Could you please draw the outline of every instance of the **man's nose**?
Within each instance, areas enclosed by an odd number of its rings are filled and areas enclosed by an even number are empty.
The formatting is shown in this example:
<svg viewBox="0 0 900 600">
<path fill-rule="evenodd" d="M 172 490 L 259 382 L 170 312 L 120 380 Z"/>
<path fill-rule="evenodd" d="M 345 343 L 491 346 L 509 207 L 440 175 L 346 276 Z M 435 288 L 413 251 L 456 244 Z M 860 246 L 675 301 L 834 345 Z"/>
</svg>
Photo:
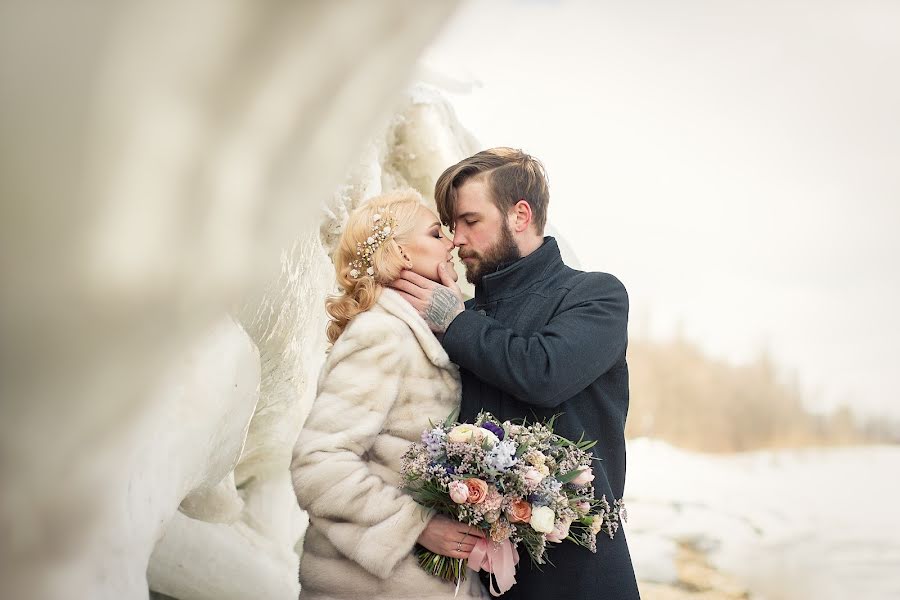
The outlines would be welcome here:
<svg viewBox="0 0 900 600">
<path fill-rule="evenodd" d="M 453 238 L 452 240 L 454 247 L 459 247 L 465 244 L 465 239 L 462 233 L 461 234 L 458 230 L 453 232 Z"/>
</svg>

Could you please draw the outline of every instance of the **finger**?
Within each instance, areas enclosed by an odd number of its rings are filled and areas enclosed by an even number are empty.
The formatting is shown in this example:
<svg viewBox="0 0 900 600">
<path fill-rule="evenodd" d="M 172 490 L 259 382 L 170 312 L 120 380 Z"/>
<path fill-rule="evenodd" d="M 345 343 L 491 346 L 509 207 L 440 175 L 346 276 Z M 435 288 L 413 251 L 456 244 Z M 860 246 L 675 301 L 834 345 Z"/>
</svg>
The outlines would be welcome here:
<svg viewBox="0 0 900 600">
<path fill-rule="evenodd" d="M 438 285 L 434 282 L 410 270 L 405 270 L 401 272 L 400 277 L 421 288 L 426 289 L 430 289 Z"/>
<path fill-rule="evenodd" d="M 451 556 L 455 558 L 464 558 L 468 556 L 474 549 L 474 545 L 463 545 L 459 547 L 453 546 L 446 555 Z"/>
<path fill-rule="evenodd" d="M 474 548 L 475 544 L 471 542 L 465 543 L 453 542 L 455 543 L 447 543 L 446 547 L 454 552 L 461 551 L 470 552 Z"/>
<path fill-rule="evenodd" d="M 485 536 L 483 531 L 473 526 L 467 526 L 469 527 L 463 531 L 469 537 L 484 538 Z"/>
<path fill-rule="evenodd" d="M 398 279 L 388 285 L 394 289 L 420 300 L 426 298 L 428 291 L 404 279 Z"/>
<path fill-rule="evenodd" d="M 409 302 L 418 313 L 423 314 L 425 306 L 423 302 L 418 298 L 409 294 L 404 291 L 395 288 L 395 291 L 408 302 Z"/>
<path fill-rule="evenodd" d="M 461 297 L 461 289 L 457 283 L 450 274 L 450 267 L 445 263 L 440 263 L 438 267 L 439 276 L 443 285 L 452 290 L 457 296 Z"/>
</svg>

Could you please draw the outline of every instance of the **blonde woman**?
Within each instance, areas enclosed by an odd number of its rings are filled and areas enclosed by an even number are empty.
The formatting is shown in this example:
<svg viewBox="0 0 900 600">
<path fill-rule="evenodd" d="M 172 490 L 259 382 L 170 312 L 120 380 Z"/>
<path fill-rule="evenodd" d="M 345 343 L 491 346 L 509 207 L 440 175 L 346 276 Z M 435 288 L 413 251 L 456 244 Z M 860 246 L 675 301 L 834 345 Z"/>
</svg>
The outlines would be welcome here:
<svg viewBox="0 0 900 600">
<path fill-rule="evenodd" d="M 293 482 L 299 503 L 311 516 L 300 565 L 301 599 L 446 599 L 454 597 L 455 586 L 422 571 L 413 553 L 415 543 L 453 558 L 467 558 L 480 532 L 474 528 L 425 511 L 398 488 L 400 457 L 412 442 L 418 440 L 431 421 L 441 421 L 460 404 L 459 372 L 420 315 L 389 286 L 405 268 L 438 282 L 440 264 L 452 271 L 452 242 L 444 236 L 437 216 L 422 205 L 418 192 L 406 190 L 375 197 L 351 214 L 333 258 L 340 293 L 327 301 L 326 308 L 330 318 L 327 333 L 332 346 L 319 378 L 317 397 L 295 447 L 292 465 Z M 487 597 L 476 575 L 463 583 L 457 597 L 469 598 Z"/>
</svg>

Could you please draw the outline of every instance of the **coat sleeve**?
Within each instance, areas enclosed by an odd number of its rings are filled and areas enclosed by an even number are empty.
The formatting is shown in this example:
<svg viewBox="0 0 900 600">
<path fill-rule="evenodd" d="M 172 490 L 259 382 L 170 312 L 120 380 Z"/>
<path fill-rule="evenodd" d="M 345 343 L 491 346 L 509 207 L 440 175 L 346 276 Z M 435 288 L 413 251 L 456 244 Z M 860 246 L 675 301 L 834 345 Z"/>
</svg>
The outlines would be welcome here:
<svg viewBox="0 0 900 600">
<path fill-rule="evenodd" d="M 627 344 L 628 295 L 624 287 L 613 275 L 593 273 L 584 276 L 565 297 L 558 313 L 546 326 L 531 334 L 519 334 L 493 319 L 471 310 L 464 311 L 452 321 L 442 340 L 451 360 L 486 381 L 526 403 L 537 407 L 554 408 L 581 391 L 623 359 Z"/>
<path fill-rule="evenodd" d="M 379 578 L 387 578 L 399 562 L 408 555 L 432 514 L 394 486 L 387 483 L 369 468 L 368 454 L 401 390 L 405 351 L 413 342 L 392 323 L 379 322 L 383 315 L 372 315 L 366 326 L 342 334 L 353 338 L 339 340 L 320 378 L 316 400 L 294 447 L 291 469 L 293 484 L 300 506 L 309 512 L 311 521 L 340 552 Z"/>
</svg>

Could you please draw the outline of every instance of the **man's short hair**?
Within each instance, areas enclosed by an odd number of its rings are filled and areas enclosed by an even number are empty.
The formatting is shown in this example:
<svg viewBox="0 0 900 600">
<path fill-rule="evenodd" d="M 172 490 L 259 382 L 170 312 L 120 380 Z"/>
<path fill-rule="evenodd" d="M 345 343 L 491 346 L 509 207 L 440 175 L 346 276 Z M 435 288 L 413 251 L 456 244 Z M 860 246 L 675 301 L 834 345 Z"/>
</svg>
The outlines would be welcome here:
<svg viewBox="0 0 900 600">
<path fill-rule="evenodd" d="M 546 223 L 549 200 L 549 187 L 545 169 L 539 160 L 517 149 L 505 147 L 498 147 L 482 151 L 446 169 L 437 180 L 435 187 L 435 201 L 442 222 L 452 229 L 458 187 L 470 180 L 480 180 L 486 182 L 492 201 L 505 216 L 513 206 L 522 199 L 529 203 L 533 216 L 533 223 L 538 234 L 542 234 Z"/>
</svg>

